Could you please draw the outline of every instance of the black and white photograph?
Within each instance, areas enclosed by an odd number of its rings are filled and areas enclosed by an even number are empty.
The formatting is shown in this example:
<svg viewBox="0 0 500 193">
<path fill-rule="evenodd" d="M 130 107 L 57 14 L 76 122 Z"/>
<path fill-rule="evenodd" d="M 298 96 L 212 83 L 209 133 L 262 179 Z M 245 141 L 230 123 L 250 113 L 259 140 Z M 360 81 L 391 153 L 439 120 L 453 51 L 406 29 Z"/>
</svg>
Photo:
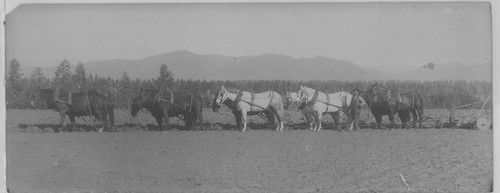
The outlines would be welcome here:
<svg viewBox="0 0 500 193">
<path fill-rule="evenodd" d="M 448 1 L 286 2 L 171 2 L 137 3 L 102 2 L 44 3 L 26 2 L 17 4 L 7 1 L 4 17 L 4 97 L 2 101 L 5 146 L 3 164 L 5 185 L 0 192 L 19 193 L 99 193 L 138 192 L 289 193 L 468 192 L 492 192 L 498 179 L 494 178 L 494 110 L 498 93 L 494 92 L 494 56 L 495 4 L 490 1 Z"/>
</svg>

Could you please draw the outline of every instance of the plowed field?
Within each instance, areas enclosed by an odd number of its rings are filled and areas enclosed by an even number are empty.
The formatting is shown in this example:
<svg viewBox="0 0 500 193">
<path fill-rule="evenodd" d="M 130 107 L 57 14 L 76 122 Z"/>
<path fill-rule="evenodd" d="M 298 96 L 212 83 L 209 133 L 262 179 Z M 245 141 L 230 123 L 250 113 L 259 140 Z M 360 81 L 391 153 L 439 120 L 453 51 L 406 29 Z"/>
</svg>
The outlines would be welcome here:
<svg viewBox="0 0 500 193">
<path fill-rule="evenodd" d="M 226 110 L 216 114 L 204 108 L 204 114 L 206 130 L 200 132 L 179 130 L 183 123 L 173 118 L 171 122 L 179 125 L 167 132 L 147 131 L 154 122 L 150 115 L 142 113 L 138 118 L 131 118 L 126 110 L 115 111 L 118 132 L 70 132 L 54 133 L 50 130 L 60 124 L 57 112 L 46 110 L 7 110 L 7 186 L 11 192 L 216 192 L 485 192 L 490 189 L 493 172 L 493 130 L 445 129 L 430 128 L 415 130 L 381 130 L 366 128 L 353 132 L 341 132 L 331 129 L 328 123 L 325 130 L 318 132 L 295 128 L 277 132 L 265 126 L 260 118 L 252 118 L 251 129 L 244 133 L 229 129 L 234 126 L 234 120 Z M 289 111 L 288 118 L 300 123 L 300 113 Z M 77 119 L 78 124 L 89 124 L 82 119 Z M 367 116 L 368 122 L 374 118 Z"/>
</svg>

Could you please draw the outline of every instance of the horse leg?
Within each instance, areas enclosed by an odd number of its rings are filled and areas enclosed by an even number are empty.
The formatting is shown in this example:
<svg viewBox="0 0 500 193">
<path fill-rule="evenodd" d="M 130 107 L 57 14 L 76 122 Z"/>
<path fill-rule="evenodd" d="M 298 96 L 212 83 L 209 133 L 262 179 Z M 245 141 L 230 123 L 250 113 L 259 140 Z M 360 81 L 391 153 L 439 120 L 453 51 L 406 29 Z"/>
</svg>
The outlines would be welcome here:
<svg viewBox="0 0 500 193">
<path fill-rule="evenodd" d="M 242 115 L 238 112 L 233 112 L 233 113 L 235 117 L 237 129 L 238 130 L 242 129 Z"/>
<path fill-rule="evenodd" d="M 277 124 L 276 131 L 283 131 L 284 128 L 283 117 L 284 112 L 279 110 L 277 110 L 273 108 L 271 113 L 269 113 L 273 115 L 271 116 L 278 115 L 276 116 Z"/>
<path fill-rule="evenodd" d="M 110 129 L 110 126 L 108 118 L 108 112 L 104 111 L 101 111 L 102 115 L 101 116 L 102 124 L 103 122 L 102 129 L 101 128 L 100 133 L 103 129 L 108 130 Z"/>
<path fill-rule="evenodd" d="M 377 129 L 382 129 L 381 125 L 382 119 L 382 115 L 380 114 L 374 114 L 374 116 L 376 120 L 377 125 Z"/>
<path fill-rule="evenodd" d="M 71 124 L 71 128 L 70 131 L 77 130 L 78 132 L 78 128 L 74 127 L 76 126 L 75 116 L 71 115 L 72 116 L 68 116 L 70 120 Z"/>
<path fill-rule="evenodd" d="M 309 124 L 310 126 L 310 130 L 313 130 L 314 131 L 317 126 L 319 118 L 318 117 L 318 111 L 314 110 L 312 110 L 311 121 Z"/>
<path fill-rule="evenodd" d="M 408 116 L 408 122 L 410 119 L 410 115 L 412 115 L 411 116 L 413 124 L 412 123 L 414 129 L 415 128 L 417 127 L 416 124 L 418 117 L 417 112 L 415 110 L 411 110 L 411 114 L 410 114 Z"/>
<path fill-rule="evenodd" d="M 337 130 L 341 130 L 340 119 L 340 110 L 332 113 L 329 114 L 332 116 L 332 117 L 334 121 L 335 125 L 335 129 Z"/>
<path fill-rule="evenodd" d="M 316 125 L 315 131 L 320 131 L 322 128 L 322 113 L 318 111 L 318 113 L 317 117 L 318 117 Z"/>
<path fill-rule="evenodd" d="M 271 108 L 271 110 L 264 111 L 265 116 L 266 114 L 267 119 L 267 123 L 273 127 L 275 123 L 275 119 L 274 112 Z M 278 126 L 279 128 L 279 125 Z"/>
<path fill-rule="evenodd" d="M 409 122 L 410 117 L 410 113 L 406 111 L 401 111 L 398 113 L 401 120 L 401 129 L 406 129 L 408 125 L 407 124 L 408 120 Z"/>
<path fill-rule="evenodd" d="M 395 112 L 393 112 L 391 111 L 388 116 L 389 116 L 390 125 L 390 129 L 392 129 L 396 127 L 394 119 L 395 117 Z"/>
<path fill-rule="evenodd" d="M 247 127 L 247 111 L 242 109 L 241 114 L 242 112 L 242 115 L 243 127 L 241 131 L 244 132 L 246 131 Z"/>
<path fill-rule="evenodd" d="M 280 109 L 282 110 L 277 111 L 277 118 L 280 129 L 280 131 L 283 131 L 284 127 L 284 113 L 285 115 L 284 109 Z"/>
<path fill-rule="evenodd" d="M 65 127 L 66 126 L 65 121 L 65 115 L 66 111 L 62 111 L 60 112 L 61 122 L 61 130 L 65 131 L 66 130 Z"/>
<path fill-rule="evenodd" d="M 102 132 L 104 128 L 103 119 L 104 114 L 102 110 L 95 110 L 94 113 L 95 111 L 95 116 L 97 123 L 96 122 L 97 128 L 94 129 L 95 131 Z"/>
<path fill-rule="evenodd" d="M 189 116 L 185 116 L 184 118 L 185 126 L 186 130 L 193 130 L 193 118 L 190 117 L 192 116 L 187 115 Z"/>
<path fill-rule="evenodd" d="M 155 116 L 155 118 L 157 122 L 158 127 L 158 131 L 161 131 L 163 127 L 163 117 L 161 116 Z"/>
<path fill-rule="evenodd" d="M 422 124 L 423 114 L 423 109 L 419 110 L 418 111 L 418 116 L 419 128 L 422 128 Z"/>
<path fill-rule="evenodd" d="M 170 130 L 169 119 L 168 108 L 163 108 L 164 120 L 163 119 L 164 125 L 164 126 L 160 128 L 160 131 L 166 131 Z"/>
</svg>

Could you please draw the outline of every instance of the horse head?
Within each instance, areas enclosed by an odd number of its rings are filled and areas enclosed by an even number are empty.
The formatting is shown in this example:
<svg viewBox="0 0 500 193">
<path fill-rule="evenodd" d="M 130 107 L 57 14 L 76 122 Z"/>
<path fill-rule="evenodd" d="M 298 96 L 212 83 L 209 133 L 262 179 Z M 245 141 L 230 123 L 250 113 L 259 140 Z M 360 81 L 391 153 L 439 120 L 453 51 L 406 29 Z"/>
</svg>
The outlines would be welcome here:
<svg viewBox="0 0 500 193">
<path fill-rule="evenodd" d="M 301 98 L 297 92 L 291 92 L 287 91 L 286 96 L 285 104 L 286 106 L 284 107 L 286 110 L 291 103 L 296 103 L 294 104 L 300 105 L 301 101 Z"/>
<path fill-rule="evenodd" d="M 217 103 L 217 99 L 219 95 L 220 91 L 218 91 L 213 98 L 212 104 L 212 108 L 213 112 L 218 112 L 218 111 L 220 108 L 220 104 Z"/>
<path fill-rule="evenodd" d="M 301 84 L 297 93 L 301 103 L 307 103 L 312 99 L 309 97 L 312 97 L 315 90 L 311 88 L 305 86 Z"/>
<path fill-rule="evenodd" d="M 291 93 L 288 91 L 287 90 L 285 97 L 285 104 L 284 108 L 287 109 L 288 109 L 289 105 L 291 104 L 292 98 Z"/>
<path fill-rule="evenodd" d="M 145 91 L 141 88 L 140 88 L 136 96 L 136 97 L 133 98 L 131 108 L 131 115 L 134 117 L 136 117 L 139 110 L 143 108 L 142 107 L 143 104 L 146 100 L 145 95 Z"/>
<path fill-rule="evenodd" d="M 216 104 L 220 106 L 228 97 L 227 89 L 223 86 L 222 86 L 216 97 Z"/>
</svg>

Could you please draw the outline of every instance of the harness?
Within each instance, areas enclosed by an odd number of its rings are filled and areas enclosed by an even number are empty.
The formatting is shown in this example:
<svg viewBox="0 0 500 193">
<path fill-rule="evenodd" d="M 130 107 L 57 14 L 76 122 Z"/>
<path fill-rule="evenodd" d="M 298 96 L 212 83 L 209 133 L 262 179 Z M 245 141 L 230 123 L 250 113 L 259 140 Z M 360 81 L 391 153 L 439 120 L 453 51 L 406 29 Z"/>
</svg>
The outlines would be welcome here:
<svg viewBox="0 0 500 193">
<path fill-rule="evenodd" d="M 318 97 L 319 93 L 316 89 L 311 100 L 308 104 L 313 105 L 317 102 Z"/>
<path fill-rule="evenodd" d="M 239 111 L 241 110 L 238 106 L 237 104 L 241 101 L 241 97 L 243 96 L 243 92 L 242 91 L 238 91 L 237 95 L 233 103 L 232 109 L 235 109 Z M 252 97 L 253 99 L 253 94 Z"/>
<path fill-rule="evenodd" d="M 72 104 L 72 97 L 73 93 L 72 92 L 68 92 L 68 97 L 67 101 L 64 101 L 58 98 L 59 94 L 59 89 L 56 89 L 54 93 L 54 99 L 58 102 L 62 103 L 72 108 L 76 109 L 82 112 L 87 116 L 91 116 L 89 117 L 95 122 L 97 122 L 97 118 L 92 115 L 90 99 L 88 92 L 87 90 L 85 93 L 87 97 L 88 105 L 88 112 L 85 110 L 76 106 Z M 86 121 L 84 117 L 82 115 L 82 118 Z"/>
<path fill-rule="evenodd" d="M 193 93 L 185 93 L 187 94 L 176 95 L 179 96 L 190 94 L 190 99 L 189 112 L 188 109 L 179 105 L 174 103 L 174 99 L 173 97 L 170 101 L 165 99 L 160 96 L 159 98 L 158 96 L 158 101 L 162 101 L 167 103 L 173 106 L 181 109 L 185 111 L 183 112 L 187 112 L 197 118 L 198 118 L 198 115 L 197 115 L 192 112 L 191 113 L 193 106 L 193 97 L 194 99 Z M 146 102 L 145 100 L 144 102 Z M 169 108 L 171 108 L 170 106 Z"/>
<path fill-rule="evenodd" d="M 329 106 L 332 106 L 342 110 L 343 111 L 345 111 L 345 109 L 344 109 L 346 105 L 345 102 L 345 100 L 342 100 L 343 106 L 339 106 L 331 104 L 330 103 L 330 96 L 328 94 L 324 93 L 326 97 L 326 102 L 325 102 L 318 100 L 318 97 L 319 93 L 316 89 L 311 100 L 307 104 L 311 106 L 313 106 L 316 102 L 320 102 L 326 105 L 326 109 L 325 112 L 329 112 L 328 111 Z M 339 96 L 341 96 L 342 92 L 341 93 L 340 91 Z M 346 99 L 345 97 L 344 99 Z"/>
<path fill-rule="evenodd" d="M 384 98 L 381 95 L 380 97 L 380 93 L 377 92 L 377 96 L 378 96 L 383 99 L 384 99 L 382 102 L 385 102 L 392 101 L 396 102 L 397 106 L 397 108 L 396 112 L 400 110 L 400 105 L 403 105 L 408 107 L 408 106 L 403 104 L 401 101 L 402 101 L 401 96 L 399 93 L 395 92 L 397 96 L 397 100 L 392 98 L 392 93 L 393 93 L 391 89 L 387 88 L 384 89 L 387 89 L 386 96 L 385 100 Z M 370 106 L 371 108 L 371 103 Z M 412 108 L 411 106 L 410 108 Z"/>
</svg>

